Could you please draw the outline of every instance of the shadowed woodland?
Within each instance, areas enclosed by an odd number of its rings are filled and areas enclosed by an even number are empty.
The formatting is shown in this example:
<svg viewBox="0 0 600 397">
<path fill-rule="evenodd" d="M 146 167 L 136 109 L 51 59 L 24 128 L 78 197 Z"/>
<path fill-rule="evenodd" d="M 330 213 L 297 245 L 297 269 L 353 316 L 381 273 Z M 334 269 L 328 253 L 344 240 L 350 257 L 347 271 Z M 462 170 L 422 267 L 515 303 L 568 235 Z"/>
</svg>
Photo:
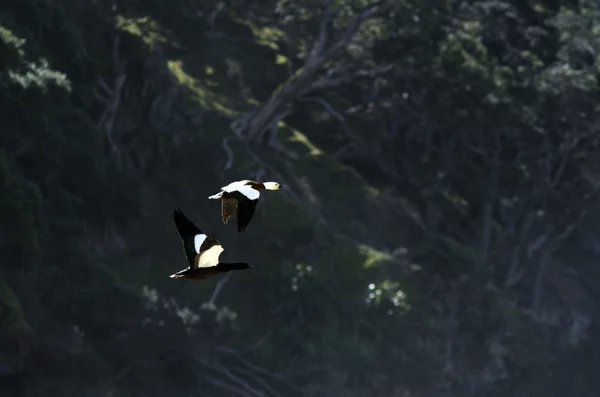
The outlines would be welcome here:
<svg viewBox="0 0 600 397">
<path fill-rule="evenodd" d="M 452 0 L 271 0 L 267 2 L 190 0 L 2 0 L 0 12 L 0 392 L 3 397 L 135 397 L 192 396 L 221 397 L 589 397 L 599 391 L 600 345 L 600 207 L 597 191 L 600 186 L 600 7 L 596 1 Z M 203 231 L 217 235 L 225 248 L 222 260 L 251 262 L 255 269 L 201 281 L 171 280 L 168 276 L 187 265 L 171 213 L 180 206 Z M 249 179 L 280 182 L 287 189 L 262 197 L 253 221 L 243 235 L 221 221 L 219 204 L 206 198 L 231 181 Z"/>
</svg>

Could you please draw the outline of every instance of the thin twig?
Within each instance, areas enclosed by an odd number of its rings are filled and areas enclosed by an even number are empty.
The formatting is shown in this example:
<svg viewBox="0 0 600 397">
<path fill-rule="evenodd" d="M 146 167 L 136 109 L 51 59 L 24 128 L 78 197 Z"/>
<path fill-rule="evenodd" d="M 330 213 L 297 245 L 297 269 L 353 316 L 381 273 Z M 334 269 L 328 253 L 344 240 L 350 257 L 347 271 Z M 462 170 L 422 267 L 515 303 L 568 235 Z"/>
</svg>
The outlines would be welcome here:
<svg viewBox="0 0 600 397">
<path fill-rule="evenodd" d="M 227 162 L 224 169 L 228 170 L 232 167 L 234 159 L 234 155 L 229 145 L 229 141 L 234 138 L 232 137 L 228 137 L 223 140 L 223 148 L 226 152 L 228 157 L 227 158 Z"/>
<path fill-rule="evenodd" d="M 225 276 L 221 277 L 221 278 L 218 282 L 209 301 L 209 304 L 214 306 L 214 302 L 215 302 L 221 290 L 225 284 L 230 278 L 232 274 L 231 272 L 228 272 Z"/>
<path fill-rule="evenodd" d="M 236 393 L 243 397 L 247 397 L 247 395 L 246 391 L 237 387 L 233 386 L 230 384 L 220 381 L 212 376 L 206 375 L 202 378 L 205 380 L 209 383 L 222 388 Z"/>
<path fill-rule="evenodd" d="M 264 392 L 257 390 L 245 381 L 239 377 L 234 375 L 225 367 L 221 366 L 214 362 L 207 362 L 206 360 L 196 359 L 196 362 L 207 368 L 213 369 L 221 374 L 226 376 L 230 380 L 242 388 L 234 388 L 240 391 L 243 389 L 247 393 L 251 394 L 258 397 L 264 397 Z"/>
</svg>

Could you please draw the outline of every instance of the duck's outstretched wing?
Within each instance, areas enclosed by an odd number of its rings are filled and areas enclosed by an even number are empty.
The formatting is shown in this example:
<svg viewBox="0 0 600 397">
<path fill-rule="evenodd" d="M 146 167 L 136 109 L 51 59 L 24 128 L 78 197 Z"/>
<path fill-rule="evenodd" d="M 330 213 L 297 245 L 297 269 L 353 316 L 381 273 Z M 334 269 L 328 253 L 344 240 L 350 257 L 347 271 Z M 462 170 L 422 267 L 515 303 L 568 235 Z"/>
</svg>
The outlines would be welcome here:
<svg viewBox="0 0 600 397">
<path fill-rule="evenodd" d="M 248 183 L 255 182 L 251 180 L 239 180 L 241 181 L 236 181 L 229 184 L 225 186 L 221 187 L 221 190 L 228 192 L 230 192 L 246 186 Z"/>
<path fill-rule="evenodd" d="M 234 198 L 223 198 L 221 201 L 221 211 L 222 219 L 223 223 L 227 224 L 232 215 L 234 214 L 238 205 L 238 201 Z"/>
<path fill-rule="evenodd" d="M 195 259 L 202 245 L 207 238 L 207 236 L 191 221 L 182 212 L 179 208 L 174 210 L 173 215 L 176 227 L 182 241 L 185 254 L 190 267 L 194 267 Z"/>
<path fill-rule="evenodd" d="M 237 211 L 237 228 L 239 233 L 243 233 L 248 226 L 255 212 L 256 206 L 258 202 L 258 199 L 251 200 L 249 199 L 244 199 L 238 202 Z"/>
<path fill-rule="evenodd" d="M 239 233 L 243 233 L 245 231 L 253 216 L 261 193 L 249 186 L 242 186 L 228 192 L 229 195 L 234 198 L 237 203 L 236 213 L 237 219 L 237 228 Z"/>
<path fill-rule="evenodd" d="M 194 264 L 194 268 L 202 268 L 216 266 L 219 262 L 219 256 L 224 250 L 222 246 L 218 240 L 212 235 L 206 237 L 202 243 L 197 256 Z"/>
</svg>

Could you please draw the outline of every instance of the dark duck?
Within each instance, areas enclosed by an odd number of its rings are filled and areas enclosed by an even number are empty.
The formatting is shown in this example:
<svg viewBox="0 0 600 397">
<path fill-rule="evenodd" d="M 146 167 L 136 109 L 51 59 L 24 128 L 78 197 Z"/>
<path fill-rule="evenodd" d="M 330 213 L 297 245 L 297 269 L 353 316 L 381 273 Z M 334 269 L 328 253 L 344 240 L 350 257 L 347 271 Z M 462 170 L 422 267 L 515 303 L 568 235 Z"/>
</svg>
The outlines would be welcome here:
<svg viewBox="0 0 600 397">
<path fill-rule="evenodd" d="M 209 197 L 209 199 L 217 199 L 221 200 L 221 216 L 224 223 L 227 224 L 232 215 L 236 212 L 237 220 L 237 229 L 239 233 L 243 233 L 248 226 L 254 214 L 260 195 L 260 191 L 269 190 L 278 190 L 283 189 L 283 186 L 276 182 L 258 182 L 250 180 L 243 180 L 230 183 L 229 185 L 222 187 L 220 192 Z"/>
<path fill-rule="evenodd" d="M 254 267 L 250 265 L 242 262 L 223 263 L 219 261 L 219 257 L 224 250 L 219 241 L 212 235 L 206 235 L 191 221 L 186 217 L 180 209 L 175 209 L 173 214 L 176 227 L 182 241 L 184 250 L 189 266 L 185 269 L 171 275 L 170 278 L 200 279 L 204 279 L 234 270 L 242 270 Z"/>
</svg>

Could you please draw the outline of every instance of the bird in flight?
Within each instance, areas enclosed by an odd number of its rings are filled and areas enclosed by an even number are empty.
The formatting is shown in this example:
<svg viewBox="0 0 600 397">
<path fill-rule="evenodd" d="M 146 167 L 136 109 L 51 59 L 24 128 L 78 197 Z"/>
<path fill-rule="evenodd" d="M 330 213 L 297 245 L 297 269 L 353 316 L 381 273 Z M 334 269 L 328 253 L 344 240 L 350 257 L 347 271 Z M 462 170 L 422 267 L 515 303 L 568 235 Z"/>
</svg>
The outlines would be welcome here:
<svg viewBox="0 0 600 397">
<path fill-rule="evenodd" d="M 230 183 L 229 185 L 222 187 L 220 192 L 209 197 L 209 199 L 221 199 L 221 216 L 224 223 L 227 224 L 232 215 L 236 212 L 237 220 L 237 228 L 239 233 L 244 233 L 253 216 L 260 196 L 260 191 L 269 190 L 278 190 L 283 189 L 283 186 L 276 182 L 258 182 L 250 180 L 243 180 Z"/>
<path fill-rule="evenodd" d="M 244 262 L 223 263 L 219 261 L 219 257 L 224 249 L 218 240 L 212 235 L 206 235 L 191 221 L 186 217 L 180 209 L 176 209 L 173 213 L 175 224 L 183 244 L 184 252 L 189 264 L 187 268 L 171 275 L 170 278 L 203 279 L 208 278 L 216 275 L 234 270 L 242 270 L 254 267 Z"/>
</svg>

